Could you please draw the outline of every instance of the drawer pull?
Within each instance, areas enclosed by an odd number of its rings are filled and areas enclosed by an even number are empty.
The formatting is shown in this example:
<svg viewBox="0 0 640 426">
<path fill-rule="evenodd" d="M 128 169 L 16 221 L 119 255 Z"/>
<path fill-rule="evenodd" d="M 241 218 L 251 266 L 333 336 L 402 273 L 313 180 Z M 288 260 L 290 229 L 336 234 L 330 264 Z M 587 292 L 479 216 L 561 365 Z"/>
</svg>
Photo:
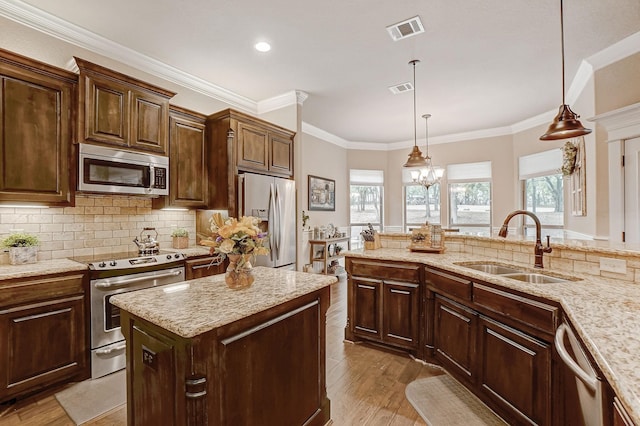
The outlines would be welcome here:
<svg viewBox="0 0 640 426">
<path fill-rule="evenodd" d="M 409 295 L 412 294 L 408 291 L 394 289 L 390 289 L 390 292 L 393 293 L 401 294 L 405 295 Z"/>
</svg>

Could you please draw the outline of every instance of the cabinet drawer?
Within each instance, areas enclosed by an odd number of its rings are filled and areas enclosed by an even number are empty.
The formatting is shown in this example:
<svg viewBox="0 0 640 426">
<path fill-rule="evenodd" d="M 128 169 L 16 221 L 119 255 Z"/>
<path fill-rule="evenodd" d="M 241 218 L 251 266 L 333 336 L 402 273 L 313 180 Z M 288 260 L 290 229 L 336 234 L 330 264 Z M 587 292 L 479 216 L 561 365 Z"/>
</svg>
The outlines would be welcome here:
<svg viewBox="0 0 640 426">
<path fill-rule="evenodd" d="M 427 269 L 427 280 L 430 285 L 452 297 L 470 301 L 472 292 L 472 284 L 470 280 L 466 278 L 462 278 L 439 271 L 430 269 Z"/>
<path fill-rule="evenodd" d="M 558 308 L 550 305 L 479 284 L 474 283 L 473 296 L 473 300 L 475 304 L 535 328 L 549 333 L 553 333 L 557 327 L 558 317 Z"/>
<path fill-rule="evenodd" d="M 355 259 L 351 259 L 350 264 L 350 273 L 354 276 L 362 276 L 371 277 L 383 280 L 389 280 L 419 283 L 420 279 L 420 273 L 421 265 L 413 264 L 406 264 L 384 263 L 373 261 Z"/>
<path fill-rule="evenodd" d="M 84 293 L 83 280 L 84 274 L 71 275 L 49 278 L 13 280 L 5 282 L 0 282 L 0 307 L 8 306 L 55 298 L 68 295 L 80 294 Z"/>
</svg>

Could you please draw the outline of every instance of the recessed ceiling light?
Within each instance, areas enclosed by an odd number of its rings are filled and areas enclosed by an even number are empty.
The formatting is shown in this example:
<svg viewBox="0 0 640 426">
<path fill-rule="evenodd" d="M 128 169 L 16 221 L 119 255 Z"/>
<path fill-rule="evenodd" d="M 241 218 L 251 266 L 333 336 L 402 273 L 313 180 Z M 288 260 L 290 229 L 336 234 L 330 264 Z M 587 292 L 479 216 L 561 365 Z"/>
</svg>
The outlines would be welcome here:
<svg viewBox="0 0 640 426">
<path fill-rule="evenodd" d="M 263 41 L 255 44 L 255 49 L 261 52 L 267 52 L 271 50 L 271 45 L 268 43 Z"/>
</svg>

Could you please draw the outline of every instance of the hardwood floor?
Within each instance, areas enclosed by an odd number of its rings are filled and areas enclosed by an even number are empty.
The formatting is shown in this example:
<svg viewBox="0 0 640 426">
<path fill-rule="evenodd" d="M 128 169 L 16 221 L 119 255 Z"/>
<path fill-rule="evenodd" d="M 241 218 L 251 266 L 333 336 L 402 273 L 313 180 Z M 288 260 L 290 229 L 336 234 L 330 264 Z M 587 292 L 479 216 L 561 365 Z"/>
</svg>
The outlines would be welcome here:
<svg viewBox="0 0 640 426">
<path fill-rule="evenodd" d="M 417 378 L 426 377 L 442 374 L 440 370 L 415 361 L 405 355 L 372 348 L 365 345 L 347 343 L 343 341 L 346 318 L 346 280 L 342 279 L 331 287 L 332 304 L 327 314 L 327 391 L 331 404 L 331 417 L 335 426 L 426 425 L 406 399 L 404 392 L 406 385 Z M 54 425 L 65 426 L 74 424 L 53 396 L 59 388 L 41 393 L 8 406 L 0 406 L 0 425 L 35 425 Z M 124 405 L 85 424 L 93 426 L 113 426 L 126 425 L 126 409 Z"/>
</svg>

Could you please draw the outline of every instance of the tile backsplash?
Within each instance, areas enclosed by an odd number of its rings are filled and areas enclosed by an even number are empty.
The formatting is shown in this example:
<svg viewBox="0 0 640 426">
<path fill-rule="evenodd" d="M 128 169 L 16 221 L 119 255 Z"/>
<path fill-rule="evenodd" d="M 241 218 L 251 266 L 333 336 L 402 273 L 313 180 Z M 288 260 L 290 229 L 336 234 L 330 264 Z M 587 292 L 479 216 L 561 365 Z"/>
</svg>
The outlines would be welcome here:
<svg viewBox="0 0 640 426">
<path fill-rule="evenodd" d="M 570 240 L 559 242 L 551 240 L 553 251 L 544 255 L 544 262 L 545 268 L 570 273 L 574 272 L 640 284 L 640 251 L 593 241 Z M 517 237 L 505 239 L 497 237 L 488 237 L 454 234 L 446 237 L 446 248 L 449 253 L 456 252 L 479 255 L 493 258 L 499 261 L 511 261 L 534 266 L 534 241 Z M 411 234 L 380 233 L 382 248 L 408 248 L 411 242 Z"/>
<path fill-rule="evenodd" d="M 38 260 L 45 260 L 99 254 L 133 251 L 138 250 L 132 240 L 139 235 L 144 227 L 154 227 L 158 232 L 158 240 L 161 248 L 170 248 L 172 239 L 170 235 L 174 228 L 181 227 L 189 231 L 190 244 L 195 244 L 196 228 L 196 214 L 194 210 L 154 210 L 151 206 L 151 199 L 131 196 L 76 194 L 76 207 L 53 208 L 40 208 L 0 207 L 0 238 L 4 238 L 14 231 L 26 232 L 37 236 L 40 241 Z M 1 252 L 0 264 L 9 264 L 8 253 Z"/>
</svg>

